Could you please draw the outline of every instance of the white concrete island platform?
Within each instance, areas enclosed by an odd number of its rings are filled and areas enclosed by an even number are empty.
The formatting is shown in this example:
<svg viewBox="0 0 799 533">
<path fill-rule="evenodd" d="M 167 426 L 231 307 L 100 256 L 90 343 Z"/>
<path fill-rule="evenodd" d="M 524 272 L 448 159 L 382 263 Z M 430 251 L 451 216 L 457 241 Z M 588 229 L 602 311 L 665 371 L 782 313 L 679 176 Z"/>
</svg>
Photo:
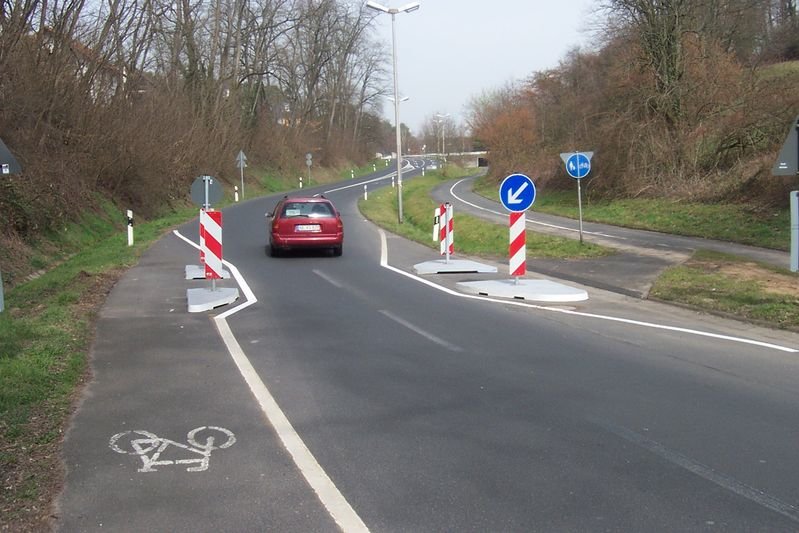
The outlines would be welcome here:
<svg viewBox="0 0 799 533">
<path fill-rule="evenodd" d="M 484 296 L 552 303 L 559 303 L 576 302 L 588 300 L 588 295 L 585 290 L 571 287 L 545 279 L 508 279 L 506 280 L 494 280 L 463 282 L 457 283 L 458 288 L 466 293 Z"/>
<path fill-rule="evenodd" d="M 498 268 L 470 260 L 456 259 L 450 259 L 448 261 L 444 259 L 428 261 L 420 263 L 414 265 L 415 272 L 420 275 L 431 274 L 462 273 L 496 273 Z"/>
<path fill-rule="evenodd" d="M 193 313 L 206 311 L 214 309 L 218 307 L 232 303 L 239 298 L 239 292 L 237 288 L 223 288 L 217 287 L 216 289 L 206 288 L 197 288 L 187 289 L 188 312 Z"/>
</svg>

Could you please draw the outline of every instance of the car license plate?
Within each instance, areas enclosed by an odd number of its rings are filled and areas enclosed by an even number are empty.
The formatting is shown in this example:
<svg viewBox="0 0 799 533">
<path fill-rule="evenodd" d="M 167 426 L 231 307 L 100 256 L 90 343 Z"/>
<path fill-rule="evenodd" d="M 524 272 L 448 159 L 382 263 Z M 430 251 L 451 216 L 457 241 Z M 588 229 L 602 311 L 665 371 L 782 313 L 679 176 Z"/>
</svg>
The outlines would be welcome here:
<svg viewBox="0 0 799 533">
<path fill-rule="evenodd" d="M 305 224 L 303 225 L 296 225 L 294 229 L 298 232 L 318 232 L 322 229 L 319 224 Z"/>
</svg>

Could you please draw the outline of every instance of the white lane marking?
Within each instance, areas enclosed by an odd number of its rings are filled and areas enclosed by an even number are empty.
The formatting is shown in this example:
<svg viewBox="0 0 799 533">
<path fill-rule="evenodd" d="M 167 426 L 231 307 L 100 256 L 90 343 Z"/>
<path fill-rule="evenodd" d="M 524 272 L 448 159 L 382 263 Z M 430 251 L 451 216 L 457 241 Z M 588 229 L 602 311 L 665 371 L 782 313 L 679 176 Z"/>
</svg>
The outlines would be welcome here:
<svg viewBox="0 0 799 533">
<path fill-rule="evenodd" d="M 386 310 L 380 310 L 379 312 L 390 319 L 425 338 L 449 350 L 456 352 L 463 352 L 462 348 L 446 341 L 424 330 Z"/>
<path fill-rule="evenodd" d="M 357 532 L 369 532 L 368 528 L 331 480 L 297 433 L 257 373 L 233 334 L 226 320 L 228 316 L 257 301 L 236 267 L 229 263 L 225 262 L 248 298 L 248 302 L 215 317 L 214 321 L 227 349 L 256 400 L 283 445 L 306 480 L 328 512 L 344 533 Z M 175 231 L 175 234 L 193 246 L 198 246 Z"/>
<path fill-rule="evenodd" d="M 317 269 L 313 269 L 312 272 L 331 284 L 338 288 L 344 288 L 344 285 L 340 282 L 334 279 L 325 273 Z"/>
<path fill-rule="evenodd" d="M 468 178 L 464 178 L 453 184 L 449 191 L 451 195 L 461 202 L 480 210 L 485 211 L 500 216 L 507 216 L 507 213 L 492 210 L 467 201 L 456 194 L 453 189 Z M 528 218 L 527 223 L 529 224 L 538 225 L 578 233 L 580 230 L 571 228 L 533 220 Z M 583 231 L 584 234 L 593 235 L 621 240 L 627 240 L 627 238 L 619 236 L 611 235 L 598 232 Z"/>
<path fill-rule="evenodd" d="M 390 270 L 440 291 L 457 297 L 491 302 L 506 305 L 517 306 L 551 312 L 621 323 L 648 328 L 682 333 L 699 336 L 712 338 L 777 350 L 796 354 L 799 350 L 784 346 L 750 339 L 719 334 L 704 331 L 665 325 L 617 317 L 581 312 L 569 309 L 542 306 L 513 300 L 505 300 L 476 295 L 461 293 L 439 285 L 410 273 L 389 265 L 387 261 L 387 249 L 386 234 L 382 229 L 378 228 L 381 238 L 381 253 L 380 262 L 381 266 Z"/>
<path fill-rule="evenodd" d="M 655 454 L 669 462 L 679 466 L 723 488 L 784 516 L 795 522 L 799 522 L 799 510 L 795 507 L 757 489 L 716 471 L 677 452 L 669 449 L 657 442 L 626 428 L 615 426 L 597 421 L 600 426 L 619 437 L 643 448 Z"/>
<path fill-rule="evenodd" d="M 217 328 L 233 359 L 264 413 L 280 439 L 284 447 L 289 453 L 300 471 L 334 520 L 344 532 L 368 532 L 368 528 L 347 501 L 320 465 L 291 424 L 257 373 L 237 341 L 225 319 L 218 316 L 214 318 Z"/>
</svg>

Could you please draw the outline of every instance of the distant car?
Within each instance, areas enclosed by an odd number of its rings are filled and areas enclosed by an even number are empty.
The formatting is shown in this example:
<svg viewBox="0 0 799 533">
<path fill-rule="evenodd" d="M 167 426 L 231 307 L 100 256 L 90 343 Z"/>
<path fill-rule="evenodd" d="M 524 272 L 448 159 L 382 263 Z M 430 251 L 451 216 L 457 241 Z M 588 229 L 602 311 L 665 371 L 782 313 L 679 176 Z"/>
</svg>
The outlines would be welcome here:
<svg viewBox="0 0 799 533">
<path fill-rule="evenodd" d="M 343 248 L 343 224 L 340 214 L 331 201 L 323 196 L 313 197 L 285 197 L 278 202 L 272 213 L 267 214 L 269 229 L 269 239 L 268 252 L 273 257 L 278 257 L 283 251 L 305 249 L 330 249 L 335 256 L 341 256 Z"/>
</svg>

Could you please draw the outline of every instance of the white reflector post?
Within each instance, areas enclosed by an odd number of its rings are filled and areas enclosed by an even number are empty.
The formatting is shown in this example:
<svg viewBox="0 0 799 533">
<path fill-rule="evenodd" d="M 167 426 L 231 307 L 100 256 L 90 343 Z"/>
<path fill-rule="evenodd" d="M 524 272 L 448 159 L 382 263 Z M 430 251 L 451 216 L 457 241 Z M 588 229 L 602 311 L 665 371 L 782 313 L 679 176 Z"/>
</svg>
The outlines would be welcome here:
<svg viewBox="0 0 799 533">
<path fill-rule="evenodd" d="M 127 210 L 127 227 L 128 247 L 133 246 L 134 242 L 133 227 L 133 214 L 132 210 Z"/>
</svg>

